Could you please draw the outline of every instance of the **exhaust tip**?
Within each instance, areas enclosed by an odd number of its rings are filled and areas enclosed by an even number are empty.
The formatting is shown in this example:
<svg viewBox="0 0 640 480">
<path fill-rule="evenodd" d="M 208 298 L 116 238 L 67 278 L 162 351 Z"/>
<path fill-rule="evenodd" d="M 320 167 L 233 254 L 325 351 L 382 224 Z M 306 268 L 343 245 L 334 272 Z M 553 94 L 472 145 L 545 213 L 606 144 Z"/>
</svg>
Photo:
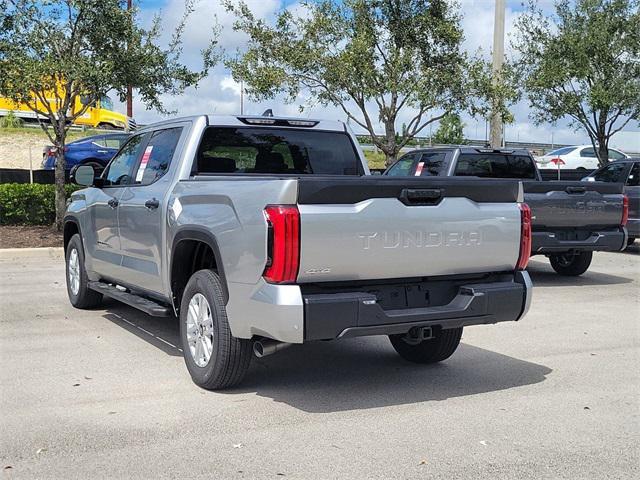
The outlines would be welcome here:
<svg viewBox="0 0 640 480">
<path fill-rule="evenodd" d="M 266 338 L 260 340 L 256 340 L 253 344 L 253 351 L 256 357 L 262 358 L 275 353 L 284 349 L 290 346 L 290 343 L 282 342 Z"/>
<path fill-rule="evenodd" d="M 253 345 L 253 351 L 256 357 L 261 358 L 264 356 L 264 347 L 260 341 L 255 341 Z"/>
</svg>

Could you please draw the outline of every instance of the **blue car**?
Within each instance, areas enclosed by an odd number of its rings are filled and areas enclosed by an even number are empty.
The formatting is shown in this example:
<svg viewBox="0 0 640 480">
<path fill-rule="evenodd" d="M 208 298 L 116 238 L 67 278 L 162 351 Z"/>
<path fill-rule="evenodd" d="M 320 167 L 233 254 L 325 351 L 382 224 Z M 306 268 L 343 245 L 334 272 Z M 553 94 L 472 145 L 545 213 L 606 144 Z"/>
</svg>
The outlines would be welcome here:
<svg viewBox="0 0 640 480">
<path fill-rule="evenodd" d="M 70 170 L 79 165 L 91 165 L 97 172 L 101 172 L 107 164 L 125 142 L 129 138 L 130 134 L 124 133 L 116 133 L 108 134 L 104 134 L 87 137 L 67 144 L 65 148 L 66 170 Z M 50 146 L 45 148 L 43 155 L 43 161 L 42 165 L 43 169 L 51 170 L 55 168 L 55 147 Z"/>
</svg>

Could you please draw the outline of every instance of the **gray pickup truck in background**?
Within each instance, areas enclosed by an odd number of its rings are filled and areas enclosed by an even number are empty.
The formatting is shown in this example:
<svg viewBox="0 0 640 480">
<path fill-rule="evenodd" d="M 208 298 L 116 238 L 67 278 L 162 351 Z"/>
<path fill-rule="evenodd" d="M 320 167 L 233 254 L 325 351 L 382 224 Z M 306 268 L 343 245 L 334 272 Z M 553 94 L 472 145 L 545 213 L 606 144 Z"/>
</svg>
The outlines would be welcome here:
<svg viewBox="0 0 640 480">
<path fill-rule="evenodd" d="M 508 178 L 521 180 L 524 188 L 524 202 L 531 208 L 532 222 L 532 255 L 546 255 L 555 271 L 559 274 L 573 276 L 582 274 L 588 270 L 594 251 L 618 251 L 626 248 L 628 236 L 625 226 L 628 215 L 628 199 L 623 193 L 623 183 L 564 181 L 543 181 L 532 155 L 526 150 L 491 149 L 469 146 L 455 147 L 438 147 L 415 150 L 403 156 L 385 172 L 384 176 L 397 177 L 474 177 L 488 179 Z"/>
<path fill-rule="evenodd" d="M 342 123 L 301 119 L 202 115 L 163 122 L 136 131 L 97 179 L 89 165 L 77 168 L 75 182 L 89 187 L 73 193 L 65 218 L 64 231 L 68 297 L 77 308 L 96 307 L 104 294 L 155 316 L 178 315 L 185 362 L 195 383 L 210 390 L 234 386 L 244 377 L 252 355 L 265 356 L 291 344 L 368 335 L 388 335 L 395 350 L 406 360 L 428 364 L 446 359 L 457 349 L 464 326 L 519 320 L 529 310 L 532 284 L 526 271 L 531 239 L 529 209 L 523 202 L 520 181 L 453 178 L 390 178 L 371 176 L 354 134 Z"/>
<path fill-rule="evenodd" d="M 583 178 L 583 181 L 596 182 L 616 183 L 624 185 L 624 192 L 628 199 L 628 215 L 626 225 L 628 236 L 627 246 L 633 244 L 640 236 L 640 158 L 636 157 L 614 161 Z"/>
</svg>

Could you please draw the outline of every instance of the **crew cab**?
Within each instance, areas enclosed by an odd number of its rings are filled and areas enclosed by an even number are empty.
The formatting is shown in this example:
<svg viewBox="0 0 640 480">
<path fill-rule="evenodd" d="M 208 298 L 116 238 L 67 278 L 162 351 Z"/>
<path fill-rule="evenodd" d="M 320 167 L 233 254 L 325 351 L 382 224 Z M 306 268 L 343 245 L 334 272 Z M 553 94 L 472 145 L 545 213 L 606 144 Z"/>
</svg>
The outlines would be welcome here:
<svg viewBox="0 0 640 480">
<path fill-rule="evenodd" d="M 106 295 L 155 316 L 178 315 L 185 363 L 196 385 L 215 390 L 236 385 L 243 377 L 253 355 L 265 356 L 292 344 L 369 335 L 388 335 L 394 349 L 408 362 L 431 363 L 446 360 L 457 349 L 464 326 L 520 320 L 530 307 L 532 285 L 525 269 L 530 254 L 530 209 L 523 203 L 520 181 L 464 178 L 390 178 L 371 176 L 354 134 L 343 123 L 291 118 L 201 115 L 159 123 L 135 132 L 98 178 L 90 166 L 79 166 L 74 181 L 88 187 L 73 193 L 63 224 L 68 298 L 76 308 L 95 307 Z"/>
<path fill-rule="evenodd" d="M 544 255 L 548 257 L 553 268 L 558 274 L 572 276 L 580 275 L 587 271 L 591 263 L 593 251 L 618 251 L 627 247 L 628 198 L 623 194 L 623 183 L 613 183 L 564 181 L 543 181 L 535 161 L 527 150 L 496 149 L 468 146 L 442 147 L 415 150 L 405 155 L 383 174 L 392 177 L 404 176 L 419 177 L 475 177 L 487 179 L 509 178 L 522 180 L 525 203 L 530 207 L 532 216 L 532 255 Z"/>
</svg>

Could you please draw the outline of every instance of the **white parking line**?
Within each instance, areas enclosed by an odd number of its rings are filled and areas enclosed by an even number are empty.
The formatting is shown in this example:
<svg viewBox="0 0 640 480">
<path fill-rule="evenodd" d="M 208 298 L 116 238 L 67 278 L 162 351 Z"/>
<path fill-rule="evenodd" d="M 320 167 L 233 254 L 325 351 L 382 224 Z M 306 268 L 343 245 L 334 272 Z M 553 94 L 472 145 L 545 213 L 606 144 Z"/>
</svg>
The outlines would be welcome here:
<svg viewBox="0 0 640 480">
<path fill-rule="evenodd" d="M 147 330 L 133 322 L 120 315 L 116 313 L 110 312 L 115 316 L 121 320 L 143 332 L 152 337 L 166 344 L 182 353 L 183 351 L 182 349 L 162 338 Z"/>
</svg>

